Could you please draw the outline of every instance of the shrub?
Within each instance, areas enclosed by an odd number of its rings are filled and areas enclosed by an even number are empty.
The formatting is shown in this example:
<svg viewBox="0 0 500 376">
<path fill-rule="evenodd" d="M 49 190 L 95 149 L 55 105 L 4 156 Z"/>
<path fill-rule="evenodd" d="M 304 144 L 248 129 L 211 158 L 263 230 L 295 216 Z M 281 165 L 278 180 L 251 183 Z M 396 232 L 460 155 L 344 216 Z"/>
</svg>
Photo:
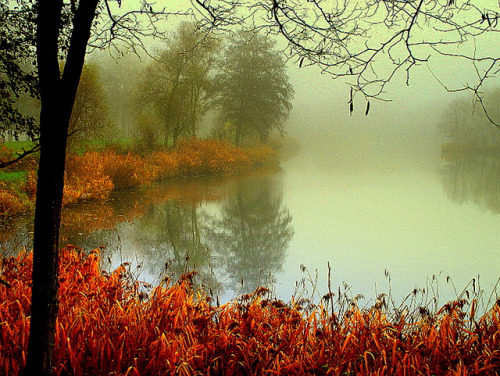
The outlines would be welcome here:
<svg viewBox="0 0 500 376">
<path fill-rule="evenodd" d="M 67 158 L 63 204 L 68 205 L 82 200 L 97 199 L 107 199 L 112 189 L 121 189 L 135 187 L 141 185 L 147 185 L 153 181 L 180 176 L 219 174 L 226 174 L 235 173 L 247 169 L 251 166 L 269 163 L 275 156 L 271 148 L 264 146 L 244 150 L 221 141 L 192 139 L 181 141 L 174 150 L 157 151 L 145 157 L 133 154 L 129 152 L 121 153 L 113 148 L 103 151 L 87 151 L 80 154 L 72 154 Z M 29 161 L 26 180 L 21 189 L 33 202 L 36 194 L 36 160 Z M 13 211 L 16 204 L 13 194 L 4 198 L 5 205 L 11 205 Z"/>
<path fill-rule="evenodd" d="M 213 140 L 205 140 L 191 139 L 181 141 L 178 145 L 175 150 L 179 160 L 179 171 L 183 174 L 202 174 L 225 173 L 232 173 L 250 166 L 251 162 L 247 155 L 242 149 L 231 146 L 225 142 Z"/>
<path fill-rule="evenodd" d="M 4 145 L 0 144 L 0 161 L 5 162 L 9 161 L 13 159 L 13 154 L 11 150 Z"/>
<path fill-rule="evenodd" d="M 104 173 L 104 165 L 101 153 L 95 152 L 88 152 L 81 156 L 76 155 L 68 158 L 66 166 L 65 184 L 64 189 L 63 204 L 67 205 L 81 200 L 94 199 L 107 199 L 114 186 L 110 178 Z"/>
<path fill-rule="evenodd" d="M 138 122 L 134 134 L 134 146 L 137 151 L 142 152 L 151 152 L 159 148 L 159 140 L 162 136 L 162 132 L 157 120 L 153 117 L 149 115 L 143 115 L 138 118 Z"/>
<path fill-rule="evenodd" d="M 142 184 L 146 185 L 155 179 L 157 173 L 155 167 L 147 164 L 143 158 L 129 153 L 125 155 L 116 154 L 109 151 L 101 154 L 104 166 L 104 172 L 111 180 L 116 190 L 119 189 L 134 187 Z"/>
<path fill-rule="evenodd" d="M 13 191 L 4 188 L 0 188 L 0 216 L 4 216 L 13 215 L 20 213 L 26 210 L 29 206 L 26 201 Z"/>
<path fill-rule="evenodd" d="M 173 153 L 169 153 L 164 151 L 159 151 L 150 155 L 148 159 L 147 158 L 147 163 L 153 166 L 156 170 L 156 178 L 161 180 L 172 177 L 178 175 L 179 163 L 177 156 Z"/>
<path fill-rule="evenodd" d="M 37 182 L 37 174 L 36 170 L 33 168 L 29 170 L 28 170 L 25 183 L 23 187 L 22 186 L 22 191 L 27 194 L 28 198 L 33 201 L 34 201 L 36 196 Z"/>
</svg>

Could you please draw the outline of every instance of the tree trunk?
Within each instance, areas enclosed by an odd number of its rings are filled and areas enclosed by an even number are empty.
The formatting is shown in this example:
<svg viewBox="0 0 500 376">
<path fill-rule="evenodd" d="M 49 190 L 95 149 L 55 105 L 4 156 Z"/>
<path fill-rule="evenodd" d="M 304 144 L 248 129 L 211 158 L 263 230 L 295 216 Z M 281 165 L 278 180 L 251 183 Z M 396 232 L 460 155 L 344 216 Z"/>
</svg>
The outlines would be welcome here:
<svg viewBox="0 0 500 376">
<path fill-rule="evenodd" d="M 40 92 L 42 105 L 40 119 L 40 158 L 38 174 L 34 229 L 33 262 L 33 276 L 31 310 L 31 321 L 27 360 L 24 375 L 48 376 L 52 374 L 51 364 L 54 346 L 55 326 L 58 309 L 59 234 L 64 180 L 65 160 L 68 129 L 72 108 L 81 74 L 91 26 L 99 0 L 81 1 L 73 19 L 73 29 L 63 77 L 60 76 L 58 57 L 59 53 L 58 48 L 59 29 L 63 0 L 38 0 L 37 54 L 40 83 Z"/>
<path fill-rule="evenodd" d="M 38 174 L 35 220 L 32 300 L 31 305 L 31 323 L 27 363 L 24 375 L 51 375 L 51 362 L 54 344 L 55 323 L 58 310 L 58 271 L 59 267 L 58 242 L 63 187 L 66 140 L 66 134 L 62 133 L 64 126 L 63 119 L 59 116 L 57 107 L 46 105 L 42 111 L 41 124 L 50 124 L 41 135 L 40 142 L 41 147 Z"/>
</svg>

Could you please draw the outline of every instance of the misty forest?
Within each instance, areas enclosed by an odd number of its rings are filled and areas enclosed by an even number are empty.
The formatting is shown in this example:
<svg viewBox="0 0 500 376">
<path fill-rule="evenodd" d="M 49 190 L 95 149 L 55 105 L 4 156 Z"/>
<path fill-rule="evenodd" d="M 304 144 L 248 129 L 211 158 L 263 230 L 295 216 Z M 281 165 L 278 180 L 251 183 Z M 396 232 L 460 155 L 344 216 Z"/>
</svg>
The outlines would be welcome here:
<svg viewBox="0 0 500 376">
<path fill-rule="evenodd" d="M 227 0 L 0 0 L 0 375 L 125 375 L 499 375 L 500 363 L 500 153 L 500 4 L 495 0 L 263 0 L 257 1 Z"/>
</svg>

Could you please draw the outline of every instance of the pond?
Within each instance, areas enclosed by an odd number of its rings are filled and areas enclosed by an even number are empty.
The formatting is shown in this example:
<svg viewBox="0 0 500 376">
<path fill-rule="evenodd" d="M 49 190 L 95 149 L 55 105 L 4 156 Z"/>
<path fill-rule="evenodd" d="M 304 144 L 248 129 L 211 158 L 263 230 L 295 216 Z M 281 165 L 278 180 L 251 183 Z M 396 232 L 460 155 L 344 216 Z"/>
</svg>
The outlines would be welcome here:
<svg viewBox="0 0 500 376">
<path fill-rule="evenodd" d="M 87 203 L 65 208 L 62 229 L 62 244 L 73 244 L 89 249 L 103 246 L 102 256 L 104 268 L 113 268 L 123 262 L 130 262 L 132 271 L 142 280 L 158 284 L 167 274 L 175 278 L 184 272 L 194 269 L 198 271 L 198 281 L 224 301 L 263 285 L 271 286 L 277 297 L 287 301 L 299 290 L 304 295 L 319 297 L 328 292 L 328 279 L 335 292 L 339 288 L 353 295 L 363 294 L 367 305 L 381 292 L 390 292 L 397 303 L 414 289 L 425 288 L 430 297 L 438 296 L 441 303 L 456 297 L 471 280 L 482 288 L 488 298 L 500 276 L 500 160 L 488 156 L 445 161 L 440 158 L 439 149 L 435 147 L 425 155 L 409 141 L 405 147 L 394 148 L 378 140 L 365 140 L 360 148 L 352 148 L 352 143 L 341 142 L 341 137 L 333 139 L 318 138 L 304 141 L 300 152 L 292 158 L 283 161 L 280 168 L 268 168 L 233 177 L 208 177 L 169 181 L 149 187 L 115 193 L 109 201 Z M 1 240 L 2 253 L 30 244 L 30 218 L 26 217 L 4 228 Z"/>
</svg>

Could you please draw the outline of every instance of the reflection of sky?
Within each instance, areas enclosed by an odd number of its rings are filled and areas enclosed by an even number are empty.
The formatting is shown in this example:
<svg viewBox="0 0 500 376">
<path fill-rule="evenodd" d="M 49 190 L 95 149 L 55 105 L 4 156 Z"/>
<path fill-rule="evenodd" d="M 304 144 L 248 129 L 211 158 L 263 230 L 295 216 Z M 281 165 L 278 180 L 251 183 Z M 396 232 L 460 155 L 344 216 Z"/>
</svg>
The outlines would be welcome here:
<svg viewBox="0 0 500 376">
<path fill-rule="evenodd" d="M 334 160 L 319 160 L 304 148 L 300 155 L 284 163 L 283 183 L 274 185 L 276 189 L 283 189 L 283 206 L 289 210 L 295 234 L 288 246 L 282 270 L 275 277 L 275 289 L 280 299 L 289 300 L 295 289 L 296 282 L 304 276 L 300 271 L 300 264 L 305 265 L 313 276 L 315 269 L 319 270 L 318 293 L 325 294 L 327 287 L 327 262 L 332 266 L 332 285 L 335 289 L 344 282 L 352 286 L 352 291 L 373 298 L 376 292 L 388 292 L 385 270 L 390 272 L 392 293 L 400 300 L 415 288 L 423 288 L 433 275 L 438 276 L 440 296 L 443 300 L 454 298 L 453 289 L 445 280 L 450 275 L 459 291 L 472 279 L 479 275 L 482 288 L 489 293 L 500 274 L 500 259 L 498 255 L 500 217 L 470 202 L 456 204 L 448 199 L 438 176 L 439 159 L 435 159 L 434 168 L 413 165 L 407 160 L 404 164 L 380 160 L 369 170 L 363 164 L 363 160 L 370 159 L 370 153 L 352 158 L 357 162 L 347 171 Z M 133 228 L 134 222 L 119 225 L 120 246 L 111 254 L 115 267 L 124 261 L 142 263 L 140 279 L 155 282 L 164 265 L 156 260 L 141 259 L 140 253 L 149 245 L 137 242 Z M 220 203 L 212 202 L 202 205 L 200 210 L 215 217 L 221 211 Z M 223 264 L 212 266 L 215 272 L 223 273 L 216 277 L 223 284 L 228 283 L 222 259 L 217 261 Z M 223 301 L 232 298 L 237 292 L 226 288 L 220 297 Z M 320 149 L 317 157 L 325 156 Z"/>
<path fill-rule="evenodd" d="M 392 278 L 392 289 L 396 297 L 403 297 L 415 287 L 425 287 L 427 278 L 441 274 L 444 281 L 449 274 L 460 291 L 473 278 L 479 275 L 485 290 L 489 292 L 500 275 L 500 258 L 498 254 L 500 216 L 492 214 L 471 203 L 456 205 L 446 197 L 437 175 L 439 160 L 435 160 L 435 169 L 430 171 L 419 168 L 412 170 L 408 163 L 395 167 L 394 163 L 386 163 L 391 168 L 383 169 L 384 161 L 380 162 L 376 173 L 365 168 L 362 162 L 352 168 L 348 174 L 332 160 L 328 162 L 309 156 L 309 165 L 296 168 L 292 162 L 287 166 L 284 196 L 284 201 L 294 218 L 295 235 L 289 247 L 286 270 L 292 270 L 297 276 L 301 262 L 311 270 L 319 269 L 323 274 L 319 286 L 325 293 L 327 264 L 329 260 L 333 270 L 332 276 L 335 287 L 344 281 L 353 286 L 353 292 L 373 297 L 376 283 L 379 292 L 388 290 L 384 273 L 387 268 Z M 451 298 L 451 290 L 447 289 L 446 283 L 441 283 L 441 298 Z M 277 290 L 283 294 L 290 292 L 285 283 Z M 283 275 L 288 285 L 292 284 L 293 276 Z M 322 169 L 315 169 L 310 167 L 322 163 Z M 368 163 L 371 158 L 366 158 L 363 162 Z"/>
<path fill-rule="evenodd" d="M 385 143 L 358 144 L 358 150 L 340 146 L 323 137 L 323 143 L 309 144 L 307 139 L 302 140 L 304 145 L 299 155 L 283 163 L 283 172 L 275 175 L 266 175 L 243 179 L 243 185 L 259 184 L 260 179 L 273 180 L 274 195 L 283 197 L 282 207 L 288 210 L 293 219 L 291 225 L 295 233 L 287 247 L 281 269 L 275 277 L 275 291 L 281 299 L 289 300 L 295 289 L 296 284 L 304 275 L 300 270 L 300 264 L 305 265 L 313 276 L 316 269 L 320 272 L 317 287 L 321 295 L 327 292 L 327 262 L 332 266 L 332 285 L 334 290 L 344 282 L 351 286 L 353 294 L 360 293 L 370 298 L 375 297 L 375 291 L 387 293 L 388 287 L 385 270 L 390 271 L 392 292 L 398 302 L 415 287 L 423 288 L 433 275 L 439 276 L 439 293 L 442 300 L 454 298 L 453 289 L 445 280 L 450 275 L 459 291 L 472 279 L 479 275 L 482 288 L 489 293 L 500 274 L 500 259 L 498 255 L 500 216 L 470 200 L 461 202 L 449 200 L 440 175 L 442 163 L 437 153 L 427 156 L 424 164 L 414 152 L 413 157 L 396 148 L 389 158 L 382 158 L 380 148 L 385 149 Z M 103 252 L 104 265 L 112 270 L 123 262 L 129 262 L 133 271 L 139 270 L 138 279 L 155 283 L 164 275 L 165 263 L 170 256 L 168 248 L 152 250 L 152 246 L 141 242 L 142 234 L 153 230 L 146 227 L 136 228 L 141 219 L 136 218 L 129 221 L 120 222 L 116 229 L 103 230 L 85 239 L 88 247 L 99 247 L 103 238 L 109 247 Z M 196 209 L 210 218 L 220 216 L 223 201 L 230 197 L 240 178 L 218 179 L 206 181 L 198 180 L 200 191 L 207 192 L 216 189 L 223 192 L 221 201 L 209 200 Z M 216 252 L 212 249 L 210 258 L 204 266 L 203 273 L 210 269 L 216 274 L 215 279 L 226 287 L 221 290 L 221 301 L 226 301 L 245 289 L 234 291 L 228 287 L 230 280 L 224 259 L 212 257 Z M 189 198 L 194 194 L 185 187 L 189 182 L 180 181 L 179 185 Z M 487 181 L 500 181 L 492 178 Z"/>
</svg>

